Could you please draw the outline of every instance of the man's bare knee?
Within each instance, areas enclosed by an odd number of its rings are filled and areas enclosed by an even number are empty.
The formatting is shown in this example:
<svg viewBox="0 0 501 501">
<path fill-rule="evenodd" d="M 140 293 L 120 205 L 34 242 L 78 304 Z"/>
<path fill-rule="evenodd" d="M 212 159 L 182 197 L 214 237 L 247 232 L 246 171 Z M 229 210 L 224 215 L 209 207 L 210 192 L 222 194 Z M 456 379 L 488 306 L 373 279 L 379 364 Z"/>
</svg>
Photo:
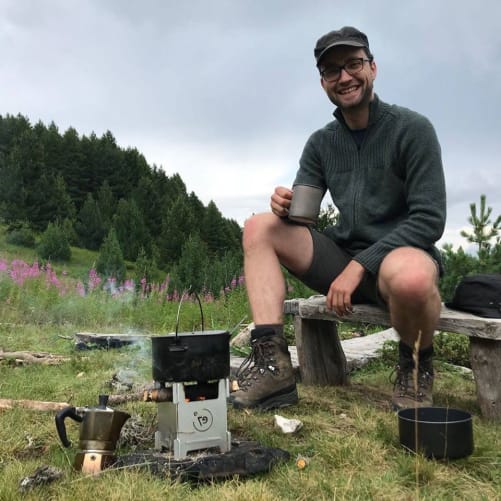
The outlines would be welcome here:
<svg viewBox="0 0 501 501">
<path fill-rule="evenodd" d="M 296 273 L 304 273 L 310 266 L 313 254 L 313 244 L 310 232 L 306 227 L 298 225 L 290 224 L 282 219 L 271 213 L 255 214 L 244 223 L 243 242 L 244 255 L 248 257 L 257 249 L 271 251 L 276 255 L 280 263 Z"/>
<path fill-rule="evenodd" d="M 411 272 L 405 273 L 399 278 L 394 280 L 389 287 L 390 294 L 402 301 L 409 302 L 424 303 L 437 293 L 436 281 L 434 280 L 433 276 L 420 270 L 413 271 Z"/>
<path fill-rule="evenodd" d="M 274 231 L 277 231 L 277 224 L 284 224 L 278 217 L 271 213 L 263 213 L 254 215 L 247 219 L 244 224 L 243 235 L 243 245 L 244 251 L 251 248 L 258 243 L 269 240 L 272 238 Z"/>
<path fill-rule="evenodd" d="M 383 294 L 389 298 L 393 297 L 400 303 L 414 302 L 416 305 L 424 303 L 438 295 L 437 281 L 438 277 L 438 272 L 436 264 L 432 258 L 426 253 L 420 249 L 408 248 L 401 248 L 393 251 L 386 257 L 381 266 L 379 280 L 380 278 L 380 288 Z"/>
</svg>

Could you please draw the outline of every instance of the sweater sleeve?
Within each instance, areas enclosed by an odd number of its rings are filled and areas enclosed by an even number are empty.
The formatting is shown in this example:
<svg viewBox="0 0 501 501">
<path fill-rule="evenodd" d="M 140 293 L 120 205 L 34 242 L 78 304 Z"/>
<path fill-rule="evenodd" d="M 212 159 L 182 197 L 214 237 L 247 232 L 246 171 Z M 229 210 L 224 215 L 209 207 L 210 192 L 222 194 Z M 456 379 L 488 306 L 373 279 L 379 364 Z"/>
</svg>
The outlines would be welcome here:
<svg viewBox="0 0 501 501">
<path fill-rule="evenodd" d="M 446 199 L 445 184 L 440 147 L 433 125 L 425 117 L 416 114 L 412 120 L 403 129 L 400 147 L 399 161 L 405 189 L 407 206 L 407 214 L 394 229 L 367 248 L 358 253 L 354 258 L 370 272 L 374 274 L 378 272 L 381 262 L 388 253 L 396 248 L 404 246 L 410 246 L 432 251 L 434 244 L 442 235 L 445 227 L 446 209 Z"/>
<path fill-rule="evenodd" d="M 299 167 L 293 185 L 301 184 L 319 187 L 325 191 L 326 187 L 325 174 L 323 170 L 318 141 L 322 142 L 322 135 L 321 131 L 317 131 L 310 136 L 304 147 L 299 163 Z"/>
</svg>

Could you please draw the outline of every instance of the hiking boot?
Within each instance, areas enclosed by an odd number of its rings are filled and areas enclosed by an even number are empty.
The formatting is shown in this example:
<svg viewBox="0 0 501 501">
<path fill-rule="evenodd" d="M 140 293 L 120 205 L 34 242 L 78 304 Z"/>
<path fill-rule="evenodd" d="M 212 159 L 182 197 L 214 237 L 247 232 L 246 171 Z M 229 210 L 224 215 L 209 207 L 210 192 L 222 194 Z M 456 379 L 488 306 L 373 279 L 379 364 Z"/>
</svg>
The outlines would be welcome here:
<svg viewBox="0 0 501 501">
<path fill-rule="evenodd" d="M 406 355 L 402 356 L 402 350 L 399 362 L 396 368 L 396 374 L 392 399 L 392 407 L 395 411 L 405 408 L 428 407 L 433 405 L 433 398 L 432 394 L 434 375 L 432 364 L 432 357 L 433 349 L 429 348 L 423 352 L 420 352 L 417 374 L 414 374 L 414 361 L 411 356 Z"/>
<path fill-rule="evenodd" d="M 272 329 L 262 329 L 256 328 L 251 335 L 251 344 L 252 350 L 248 357 L 244 360 L 237 372 L 238 390 L 230 394 L 229 399 L 235 409 L 254 408 L 265 410 L 289 406 L 298 403 L 298 397 L 295 377 L 287 344 L 284 337 L 276 334 Z"/>
</svg>

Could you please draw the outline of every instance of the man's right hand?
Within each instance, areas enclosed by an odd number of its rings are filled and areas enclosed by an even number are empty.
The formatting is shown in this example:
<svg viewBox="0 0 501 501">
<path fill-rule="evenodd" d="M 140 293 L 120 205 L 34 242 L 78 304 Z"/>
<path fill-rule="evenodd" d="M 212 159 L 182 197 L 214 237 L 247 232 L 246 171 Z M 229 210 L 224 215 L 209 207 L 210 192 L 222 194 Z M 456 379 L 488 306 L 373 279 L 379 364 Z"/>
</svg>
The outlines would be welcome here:
<svg viewBox="0 0 501 501">
<path fill-rule="evenodd" d="M 340 275 L 332 282 L 326 297 L 326 305 L 328 309 L 333 309 L 338 316 L 343 316 L 352 312 L 352 306 L 351 297 L 353 293 L 362 280 L 365 270 L 363 266 L 355 260 L 351 260 Z"/>
<path fill-rule="evenodd" d="M 271 197 L 270 205 L 272 212 L 276 215 L 280 217 L 286 217 L 288 214 L 291 201 L 292 197 L 292 190 L 285 187 L 280 186 L 275 188 L 275 190 Z"/>
</svg>

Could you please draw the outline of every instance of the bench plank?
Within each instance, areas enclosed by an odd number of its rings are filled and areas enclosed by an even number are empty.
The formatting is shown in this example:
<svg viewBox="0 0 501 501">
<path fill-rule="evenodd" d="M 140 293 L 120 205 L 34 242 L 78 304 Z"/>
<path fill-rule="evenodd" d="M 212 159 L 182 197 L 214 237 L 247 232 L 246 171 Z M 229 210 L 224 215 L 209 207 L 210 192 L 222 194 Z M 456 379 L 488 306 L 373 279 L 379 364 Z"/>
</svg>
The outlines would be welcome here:
<svg viewBox="0 0 501 501">
<path fill-rule="evenodd" d="M 284 301 L 284 314 L 294 315 L 295 336 L 302 380 L 306 384 L 346 384 L 346 380 L 341 379 L 340 375 L 345 369 L 346 362 L 337 333 L 337 323 L 341 321 L 390 326 L 389 312 L 375 305 L 354 305 L 352 313 L 339 318 L 335 312 L 326 308 L 325 296 L 313 296 L 307 299 L 293 299 Z M 450 309 L 443 305 L 437 330 L 467 335 L 470 339 L 470 358 L 476 385 L 478 403 L 483 416 L 490 419 L 501 420 L 501 319 L 485 318 Z"/>
<path fill-rule="evenodd" d="M 298 315 L 302 318 L 309 318 L 323 320 L 355 322 L 387 326 L 391 326 L 388 312 L 377 306 L 364 304 L 353 306 L 353 313 L 339 318 L 335 312 L 326 308 L 325 296 L 313 296 L 307 299 L 293 299 L 284 301 L 284 314 Z M 450 309 L 442 305 L 441 315 L 437 328 L 439 330 L 464 334 L 472 337 L 496 340 L 501 340 L 501 319 L 492 319 L 480 317 L 471 314 Z"/>
</svg>

